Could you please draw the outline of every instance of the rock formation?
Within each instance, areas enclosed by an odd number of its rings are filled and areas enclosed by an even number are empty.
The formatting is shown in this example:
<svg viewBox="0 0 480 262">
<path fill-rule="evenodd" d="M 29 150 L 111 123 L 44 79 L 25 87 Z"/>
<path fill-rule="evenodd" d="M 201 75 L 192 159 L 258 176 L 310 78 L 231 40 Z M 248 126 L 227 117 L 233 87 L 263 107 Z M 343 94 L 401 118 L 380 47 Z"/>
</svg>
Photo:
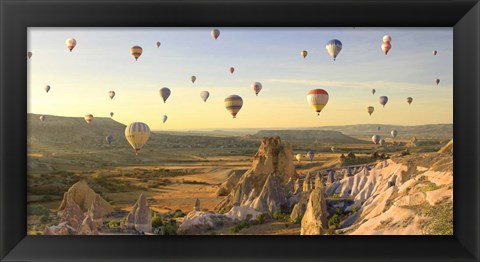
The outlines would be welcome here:
<svg viewBox="0 0 480 262">
<path fill-rule="evenodd" d="M 124 225 L 128 228 L 133 228 L 138 231 L 149 233 L 152 231 L 151 218 L 151 212 L 145 197 L 142 193 L 132 208 L 132 211 L 128 214 Z"/>
<path fill-rule="evenodd" d="M 200 201 L 197 197 L 195 203 L 194 207 L 194 211 L 200 211 L 201 210 L 200 207 Z"/>
<path fill-rule="evenodd" d="M 80 180 L 69 188 L 67 192 L 64 193 L 64 196 L 59 208 L 57 209 L 60 211 L 65 209 L 66 205 L 69 200 L 73 200 L 80 208 L 84 212 L 88 211 L 97 196 L 97 194 L 90 188 L 85 180 Z M 97 201 L 98 201 L 97 206 L 97 211 L 102 217 L 113 212 L 114 211 L 110 204 L 100 197 Z"/>
<path fill-rule="evenodd" d="M 97 235 L 98 233 L 97 227 L 98 225 L 97 224 L 91 216 L 91 213 L 87 213 L 87 215 L 84 219 L 78 231 L 78 235 Z"/>
<path fill-rule="evenodd" d="M 286 205 L 286 200 L 285 195 L 281 187 L 281 182 L 279 177 L 275 173 L 271 173 L 268 177 L 260 194 L 253 202 L 251 205 L 254 209 L 262 213 L 267 213 L 272 214 L 276 212 L 276 211 L 281 212 L 282 210 L 282 205 Z"/>
<path fill-rule="evenodd" d="M 96 194 L 96 195 L 88 211 L 87 212 L 87 216 L 89 216 L 92 221 L 98 226 L 101 226 L 103 223 L 104 214 L 102 206 L 102 199 L 100 195 Z"/>
<path fill-rule="evenodd" d="M 306 209 L 303 218 L 301 222 L 301 235 L 317 235 L 324 234 L 327 228 L 327 211 L 326 202 L 321 188 L 315 188 L 310 195 Z"/>
<path fill-rule="evenodd" d="M 308 172 L 304 180 L 303 185 L 303 192 L 309 192 L 313 189 L 310 173 Z"/>
<path fill-rule="evenodd" d="M 65 208 L 60 212 L 58 212 L 59 220 L 60 224 L 61 223 L 65 222 L 76 231 L 78 230 L 82 223 L 85 217 L 83 212 L 77 204 L 72 200 L 68 199 L 66 203 Z"/>
<path fill-rule="evenodd" d="M 438 151 L 440 153 L 444 153 L 453 154 L 453 139 L 451 139 L 447 144 Z"/>
<path fill-rule="evenodd" d="M 323 185 L 321 179 L 320 174 L 317 174 L 315 177 L 315 188 L 319 188 L 323 187 Z"/>
<path fill-rule="evenodd" d="M 232 171 L 225 182 L 223 182 L 217 190 L 216 193 L 217 196 L 226 196 L 238 182 L 241 177 L 246 171 L 247 170 L 234 170 L 236 171 Z"/>
<path fill-rule="evenodd" d="M 291 179 L 296 179 L 297 177 L 292 157 L 293 153 L 290 143 L 282 142 L 279 137 L 271 137 L 269 138 L 263 138 L 256 154 L 255 154 L 251 168 L 244 173 L 240 178 L 238 182 L 224 199 L 216 206 L 215 210 L 224 212 L 229 210 L 234 206 L 241 206 L 246 204 L 249 199 L 251 191 L 260 192 L 264 191 L 264 187 L 268 177 L 272 174 L 275 174 L 275 181 L 270 181 L 278 184 L 279 190 L 285 190 L 287 182 Z M 255 205 L 265 211 L 265 203 L 271 211 L 273 201 L 267 203 L 257 200 Z M 273 193 L 272 190 L 266 190 L 265 192 Z M 261 192 L 259 197 L 263 198 Z M 275 207 L 278 204 L 273 204 Z"/>
<path fill-rule="evenodd" d="M 190 211 L 184 218 L 183 222 L 179 227 L 177 231 L 178 234 L 184 234 L 182 235 L 191 234 L 200 234 L 204 233 L 209 230 L 213 230 L 219 227 L 231 225 L 233 224 L 233 220 L 225 215 L 221 214 L 216 214 L 203 211 Z"/>
<path fill-rule="evenodd" d="M 43 235 L 76 235 L 77 231 L 66 222 L 63 222 L 56 226 L 46 227 L 44 230 Z"/>
</svg>

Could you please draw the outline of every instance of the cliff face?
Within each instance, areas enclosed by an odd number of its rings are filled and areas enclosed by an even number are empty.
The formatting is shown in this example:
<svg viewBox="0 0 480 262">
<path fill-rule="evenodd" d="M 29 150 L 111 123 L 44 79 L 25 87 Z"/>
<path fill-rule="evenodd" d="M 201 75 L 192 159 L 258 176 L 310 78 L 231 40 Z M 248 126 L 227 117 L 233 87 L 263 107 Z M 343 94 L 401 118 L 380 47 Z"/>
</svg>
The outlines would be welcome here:
<svg viewBox="0 0 480 262">
<path fill-rule="evenodd" d="M 251 204 L 253 196 L 252 192 L 259 192 L 263 200 L 267 196 L 261 194 L 261 192 L 269 192 L 273 190 L 265 190 L 265 187 L 271 188 L 271 184 L 279 185 L 281 191 L 288 186 L 286 184 L 289 180 L 297 177 L 295 170 L 293 159 L 293 153 L 291 145 L 286 142 L 282 142 L 279 137 L 272 137 L 268 138 L 263 138 L 257 152 L 254 157 L 251 168 L 244 173 L 240 178 L 238 182 L 231 190 L 222 202 L 216 208 L 217 211 L 229 211 L 234 205 L 241 206 Z M 271 213 L 271 210 L 280 208 L 285 202 L 284 198 L 280 199 L 269 199 L 269 206 L 264 208 Z M 274 196 L 283 196 L 283 192 L 275 192 Z M 272 174 L 269 185 L 266 185 L 267 179 Z M 258 201 L 253 201 L 257 203 Z"/>
</svg>

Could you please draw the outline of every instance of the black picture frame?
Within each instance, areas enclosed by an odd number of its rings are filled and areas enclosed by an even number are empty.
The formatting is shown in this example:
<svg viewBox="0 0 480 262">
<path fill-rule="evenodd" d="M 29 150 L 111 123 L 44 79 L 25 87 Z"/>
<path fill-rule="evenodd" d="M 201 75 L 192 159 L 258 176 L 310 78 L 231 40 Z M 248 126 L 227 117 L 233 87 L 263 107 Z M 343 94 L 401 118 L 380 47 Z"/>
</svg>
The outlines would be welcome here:
<svg viewBox="0 0 480 262">
<path fill-rule="evenodd" d="M 382 1 L 376 0 L 340 1 L 249 0 L 245 1 L 233 0 L 121 1 L 0 0 L 0 79 L 0 155 L 0 261 L 181 261 L 188 260 L 211 261 L 416 261 L 479 261 L 480 254 L 479 213 L 479 150 L 480 30 L 480 3 L 476 0 L 411 1 L 407 0 Z M 26 236 L 26 194 L 27 80 L 26 75 L 27 27 L 60 27 L 181 27 L 185 26 L 306 27 L 354 26 L 361 27 L 383 26 L 420 27 L 454 27 L 454 134 L 455 142 L 454 165 L 454 236 L 279 236 L 97 236 Z"/>
</svg>

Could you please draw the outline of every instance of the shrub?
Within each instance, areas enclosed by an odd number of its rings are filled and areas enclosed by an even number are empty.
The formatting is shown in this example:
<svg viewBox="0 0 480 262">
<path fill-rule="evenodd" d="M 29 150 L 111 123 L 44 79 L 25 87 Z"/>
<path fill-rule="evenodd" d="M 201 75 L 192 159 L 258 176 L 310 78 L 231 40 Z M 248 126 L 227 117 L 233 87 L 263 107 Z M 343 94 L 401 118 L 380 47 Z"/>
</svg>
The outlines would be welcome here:
<svg viewBox="0 0 480 262">
<path fill-rule="evenodd" d="M 165 223 L 165 235 L 176 235 L 177 233 L 177 226 L 175 220 L 171 219 L 170 219 L 166 225 Z"/>
<path fill-rule="evenodd" d="M 327 234 L 330 235 L 334 235 L 335 233 L 335 228 L 333 227 L 329 227 L 327 230 Z"/>
<path fill-rule="evenodd" d="M 301 224 L 301 222 L 303 218 L 303 216 L 299 216 L 301 217 L 297 217 L 294 222 L 294 224 Z"/>
<path fill-rule="evenodd" d="M 256 222 L 259 224 L 263 224 L 265 221 L 265 215 L 263 214 L 258 214 L 256 217 Z"/>
<path fill-rule="evenodd" d="M 229 232 L 234 233 L 239 233 L 240 229 L 238 226 L 234 226 L 229 228 Z"/>
<path fill-rule="evenodd" d="M 120 226 L 120 222 L 115 221 L 113 220 L 109 220 L 107 224 L 108 228 L 115 228 Z"/>
<path fill-rule="evenodd" d="M 171 216 L 174 218 L 184 217 L 186 214 L 181 210 L 175 210 L 175 211 L 171 213 Z"/>
<path fill-rule="evenodd" d="M 50 210 L 47 208 L 43 206 L 39 205 L 32 205 L 27 207 L 27 214 L 30 215 L 34 215 L 43 216 L 41 215 L 49 216 Z"/>
<path fill-rule="evenodd" d="M 354 206 L 352 209 L 353 214 L 354 213 L 358 212 L 359 208 L 358 206 Z"/>
<path fill-rule="evenodd" d="M 285 220 L 286 216 L 286 214 L 282 213 L 279 211 L 275 211 L 273 214 L 273 218 L 276 220 Z"/>
<path fill-rule="evenodd" d="M 239 229 L 240 230 L 244 228 L 246 228 L 250 227 L 250 222 L 248 220 L 244 220 L 238 223 L 240 224 L 237 225 Z"/>
<path fill-rule="evenodd" d="M 50 220 L 49 216 L 43 215 L 40 217 L 40 222 L 43 224 L 45 224 L 49 222 Z"/>
<path fill-rule="evenodd" d="M 152 228 L 156 228 L 162 226 L 163 226 L 163 222 L 161 217 L 155 215 L 152 219 Z"/>
<path fill-rule="evenodd" d="M 330 218 L 328 222 L 328 226 L 329 228 L 332 227 L 335 229 L 336 228 L 340 225 L 340 219 L 338 215 L 336 214 L 334 215 Z"/>
<path fill-rule="evenodd" d="M 340 208 L 336 208 L 336 209 L 335 213 L 339 215 L 343 213 L 342 212 Z"/>
</svg>

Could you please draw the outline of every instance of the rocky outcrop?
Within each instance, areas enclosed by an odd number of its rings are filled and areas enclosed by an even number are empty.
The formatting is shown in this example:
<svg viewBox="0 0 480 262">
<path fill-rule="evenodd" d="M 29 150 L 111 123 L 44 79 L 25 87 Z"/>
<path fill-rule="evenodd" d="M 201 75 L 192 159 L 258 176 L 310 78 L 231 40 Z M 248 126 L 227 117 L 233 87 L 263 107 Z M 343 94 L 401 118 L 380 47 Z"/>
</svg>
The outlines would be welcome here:
<svg viewBox="0 0 480 262">
<path fill-rule="evenodd" d="M 133 228 L 138 231 L 146 233 L 150 233 L 152 231 L 151 218 L 151 212 L 145 197 L 142 193 L 132 208 L 132 210 L 127 216 L 124 226 L 128 228 Z"/>
<path fill-rule="evenodd" d="M 197 197 L 195 203 L 194 207 L 194 211 L 200 211 L 201 210 L 200 205 L 200 201 Z"/>
<path fill-rule="evenodd" d="M 308 172 L 304 180 L 303 185 L 303 192 L 310 192 L 313 188 L 313 186 L 311 178 L 310 173 Z"/>
<path fill-rule="evenodd" d="M 453 139 L 451 139 L 447 144 L 438 151 L 440 153 L 444 153 L 453 154 Z"/>
<path fill-rule="evenodd" d="M 76 229 L 71 226 L 66 222 L 63 222 L 55 226 L 47 227 L 44 230 L 43 235 L 76 235 L 77 232 Z"/>
<path fill-rule="evenodd" d="M 216 206 L 215 210 L 224 212 L 229 210 L 234 206 L 243 206 L 248 202 L 251 191 L 262 192 L 268 177 L 272 174 L 276 176 L 275 181 L 278 185 L 278 189 L 285 191 L 287 187 L 287 182 L 297 178 L 292 157 L 293 154 L 291 145 L 286 142 L 282 142 L 279 137 L 271 137 L 269 138 L 263 138 L 256 154 L 255 154 L 251 168 L 242 175 L 238 182 L 224 199 Z M 263 202 L 264 198 L 260 193 L 259 198 L 255 203 L 256 207 L 262 210 L 272 209 L 273 202 L 267 203 Z M 268 192 L 273 191 L 268 189 Z"/>
<path fill-rule="evenodd" d="M 226 181 L 221 184 L 217 190 L 216 193 L 217 196 L 227 196 L 229 193 L 234 187 L 237 184 L 241 177 L 246 171 L 247 170 L 233 170 L 229 175 Z"/>
<path fill-rule="evenodd" d="M 76 231 L 78 230 L 78 229 L 81 225 L 85 217 L 83 212 L 77 204 L 72 200 L 67 200 L 67 202 L 63 211 L 59 212 L 58 211 L 59 222 L 61 223 L 65 222 Z"/>
<path fill-rule="evenodd" d="M 266 213 L 271 214 L 275 213 L 276 211 L 281 212 L 282 206 L 286 204 L 286 200 L 284 192 L 281 186 L 281 182 L 279 177 L 275 173 L 271 173 L 268 177 L 260 194 L 252 203 L 251 206 L 256 210 L 262 213 Z"/>
<path fill-rule="evenodd" d="M 91 215 L 89 212 L 86 217 L 84 219 L 78 231 L 78 235 L 97 235 L 98 233 L 97 227 L 98 225 L 97 224 L 91 216 Z"/>
<path fill-rule="evenodd" d="M 69 188 L 67 192 L 64 193 L 64 196 L 59 208 L 57 209 L 60 211 L 64 210 L 68 201 L 74 201 L 80 208 L 84 212 L 88 211 L 97 197 L 97 194 L 90 188 L 85 180 L 81 180 L 76 183 Z M 114 211 L 111 205 L 101 197 L 97 201 L 97 211 L 102 217 L 113 212 Z"/>
<path fill-rule="evenodd" d="M 324 234 L 327 228 L 327 218 L 328 214 L 327 211 L 326 202 L 321 188 L 317 188 L 312 191 L 309 198 L 305 213 L 301 222 L 301 235 L 319 235 Z"/>
<path fill-rule="evenodd" d="M 201 234 L 207 231 L 216 229 L 223 226 L 233 225 L 233 220 L 229 217 L 225 215 L 206 212 L 204 211 L 195 211 L 195 210 L 188 213 L 184 218 L 182 223 L 177 230 L 177 234 L 187 235 L 194 234 Z"/>
<path fill-rule="evenodd" d="M 102 204 L 102 199 L 100 195 L 99 196 L 97 193 L 91 206 L 87 212 L 87 216 L 89 216 L 92 221 L 98 226 L 101 226 L 103 223 L 104 214 Z"/>
</svg>

